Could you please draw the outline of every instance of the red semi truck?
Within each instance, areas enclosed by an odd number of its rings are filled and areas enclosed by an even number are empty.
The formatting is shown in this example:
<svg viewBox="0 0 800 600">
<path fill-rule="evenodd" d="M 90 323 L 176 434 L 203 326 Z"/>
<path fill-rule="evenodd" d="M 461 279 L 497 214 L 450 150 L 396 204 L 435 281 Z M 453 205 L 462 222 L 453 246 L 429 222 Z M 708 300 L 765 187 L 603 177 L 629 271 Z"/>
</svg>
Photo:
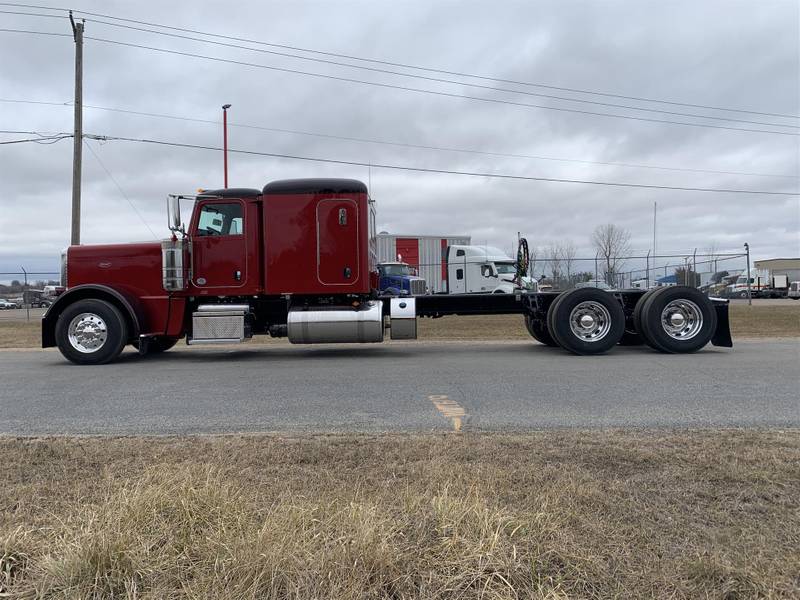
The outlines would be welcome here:
<svg viewBox="0 0 800 600">
<path fill-rule="evenodd" d="M 510 294 L 453 294 L 412 297 L 382 297 L 377 291 L 375 207 L 363 182 L 345 179 L 302 179 L 271 182 L 261 190 L 240 188 L 206 191 L 194 196 L 194 210 L 187 230 L 181 222 L 180 200 L 189 196 L 169 196 L 168 209 L 172 237 L 162 242 L 71 246 L 61 256 L 64 291 L 48 309 L 42 320 L 42 347 L 57 346 L 66 358 L 77 364 L 103 364 L 117 359 L 126 344 L 134 345 L 142 355 L 164 352 L 184 338 L 188 344 L 242 343 L 254 335 L 286 336 L 292 344 L 383 342 L 386 330 L 391 339 L 416 339 L 418 318 L 451 315 L 520 314 L 532 336 L 546 345 L 559 346 L 575 354 L 603 354 L 619 343 L 645 343 L 661 352 L 694 352 L 709 343 L 731 347 L 727 302 L 706 297 L 692 288 L 673 286 L 645 292 L 641 290 L 607 291 L 588 287 L 560 293 L 518 291 Z"/>
</svg>

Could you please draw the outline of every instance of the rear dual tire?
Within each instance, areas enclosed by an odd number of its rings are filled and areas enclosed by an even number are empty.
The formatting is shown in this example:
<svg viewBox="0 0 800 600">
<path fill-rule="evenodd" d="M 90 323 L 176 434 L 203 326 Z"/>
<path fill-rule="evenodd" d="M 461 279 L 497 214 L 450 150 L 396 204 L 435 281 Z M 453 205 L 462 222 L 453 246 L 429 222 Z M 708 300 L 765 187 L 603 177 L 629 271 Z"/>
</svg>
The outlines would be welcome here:
<svg viewBox="0 0 800 600">
<path fill-rule="evenodd" d="M 530 315 L 525 315 L 525 322 L 526 328 L 531 336 L 540 343 L 550 347 L 557 347 L 558 343 L 554 340 L 545 323 L 532 319 Z"/>
<path fill-rule="evenodd" d="M 716 312 L 710 300 L 703 294 L 694 288 L 683 286 L 672 286 L 655 289 L 641 297 L 634 310 L 634 319 L 637 330 L 651 348 L 664 353 L 692 353 L 698 351 L 709 343 L 717 327 L 717 319 Z"/>
<path fill-rule="evenodd" d="M 550 306 L 547 317 L 547 329 L 556 343 L 567 351 L 581 355 L 589 355 L 605 353 L 619 343 L 625 331 L 625 316 L 621 304 L 613 294 L 594 288 L 578 288 L 560 295 Z"/>
</svg>

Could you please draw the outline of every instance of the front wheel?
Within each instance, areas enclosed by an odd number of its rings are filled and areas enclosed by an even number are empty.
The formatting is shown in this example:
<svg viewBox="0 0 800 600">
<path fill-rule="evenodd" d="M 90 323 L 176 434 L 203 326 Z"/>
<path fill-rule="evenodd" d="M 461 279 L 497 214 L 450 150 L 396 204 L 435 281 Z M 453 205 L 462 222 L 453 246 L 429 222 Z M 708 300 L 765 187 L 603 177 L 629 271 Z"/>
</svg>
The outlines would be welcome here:
<svg viewBox="0 0 800 600">
<path fill-rule="evenodd" d="M 62 354 L 73 363 L 85 365 L 104 364 L 112 361 L 119 356 L 127 340 L 127 324 L 120 311 L 113 305 L 105 301 L 94 299 L 79 300 L 65 309 L 60 315 L 56 324 L 55 335 L 57 345 Z"/>
<path fill-rule="evenodd" d="M 562 294 L 549 308 L 547 322 L 548 328 L 554 339 L 562 348 L 576 354 L 587 355 L 604 353 L 614 347 L 620 340 L 625 330 L 625 315 L 621 304 L 613 294 L 594 288 L 578 288 Z"/>
</svg>

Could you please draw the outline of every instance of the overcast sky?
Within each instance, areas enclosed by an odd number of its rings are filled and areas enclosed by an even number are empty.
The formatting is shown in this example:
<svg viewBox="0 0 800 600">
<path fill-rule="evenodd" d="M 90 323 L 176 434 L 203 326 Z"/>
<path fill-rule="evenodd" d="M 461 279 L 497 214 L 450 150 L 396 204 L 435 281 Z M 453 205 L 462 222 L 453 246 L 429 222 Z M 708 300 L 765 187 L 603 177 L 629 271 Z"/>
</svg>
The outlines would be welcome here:
<svg viewBox="0 0 800 600">
<path fill-rule="evenodd" d="M 800 169 L 799 136 L 638 121 L 406 91 L 218 62 L 87 40 L 84 53 L 84 102 L 89 105 L 215 121 L 202 123 L 85 109 L 84 132 L 221 146 L 221 104 L 231 103 L 231 123 L 495 154 L 420 149 L 237 127 L 230 128 L 230 148 L 360 162 L 511 175 L 679 186 L 797 192 Z M 543 2 L 149 2 L 75 2 L 74 9 L 317 50 L 553 86 L 784 115 L 800 115 L 800 18 L 797 1 Z M 261 187 L 270 180 L 300 177 L 352 177 L 371 182 L 371 193 L 377 201 L 379 229 L 396 233 L 470 235 L 474 241 L 508 248 L 519 230 L 537 247 L 571 238 L 582 255 L 594 255 L 589 238 L 595 225 L 611 222 L 630 230 L 632 250 L 644 253 L 652 247 L 653 202 L 658 202 L 658 250 L 682 253 L 715 245 L 721 251 L 737 251 L 749 240 L 756 258 L 800 255 L 800 198 L 791 196 L 676 191 L 429 174 L 341 165 L 235 154 L 230 156 L 230 186 Z M 119 186 L 84 149 L 82 243 L 146 240 L 166 236 L 165 195 L 222 186 L 222 156 L 219 152 L 114 141 L 87 141 Z M 608 107 L 417 79 L 218 46 L 87 22 L 85 35 L 259 64 L 482 98 L 720 126 L 797 133 L 798 119 L 646 102 L 387 67 L 382 68 L 528 92 L 772 124 L 780 127 Z M 0 271 L 54 269 L 69 238 L 72 140 L 49 144 L 0 145 Z M 73 97 L 73 39 L 0 33 L 0 98 L 68 103 Z M 72 107 L 0 102 L 0 130 L 71 132 Z M 69 33 L 69 21 L 0 14 L 0 27 Z M 727 174 L 498 156 L 515 155 L 761 175 Z M 0 133 L 0 141 L 30 136 Z"/>
</svg>

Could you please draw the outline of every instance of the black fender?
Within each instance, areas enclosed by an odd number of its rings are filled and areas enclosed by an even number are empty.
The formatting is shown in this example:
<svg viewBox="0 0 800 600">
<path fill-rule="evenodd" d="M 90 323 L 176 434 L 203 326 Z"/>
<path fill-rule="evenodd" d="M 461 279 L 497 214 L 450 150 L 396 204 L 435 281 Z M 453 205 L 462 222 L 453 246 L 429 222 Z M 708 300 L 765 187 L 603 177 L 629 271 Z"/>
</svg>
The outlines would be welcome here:
<svg viewBox="0 0 800 600">
<path fill-rule="evenodd" d="M 85 284 L 71 288 L 59 296 L 49 307 L 42 318 L 42 347 L 44 348 L 56 346 L 55 335 L 56 324 L 61 313 L 68 306 L 79 300 L 88 299 L 97 299 L 107 301 L 114 305 L 121 311 L 127 322 L 129 339 L 137 340 L 143 321 L 143 314 L 136 300 L 114 288 L 99 284 Z"/>
<path fill-rule="evenodd" d="M 724 347 L 733 347 L 732 337 L 730 332 L 729 309 L 729 301 L 724 299 L 710 298 L 713 306 L 716 312 L 717 320 L 717 327 L 711 339 L 711 344 L 715 346 Z"/>
</svg>

